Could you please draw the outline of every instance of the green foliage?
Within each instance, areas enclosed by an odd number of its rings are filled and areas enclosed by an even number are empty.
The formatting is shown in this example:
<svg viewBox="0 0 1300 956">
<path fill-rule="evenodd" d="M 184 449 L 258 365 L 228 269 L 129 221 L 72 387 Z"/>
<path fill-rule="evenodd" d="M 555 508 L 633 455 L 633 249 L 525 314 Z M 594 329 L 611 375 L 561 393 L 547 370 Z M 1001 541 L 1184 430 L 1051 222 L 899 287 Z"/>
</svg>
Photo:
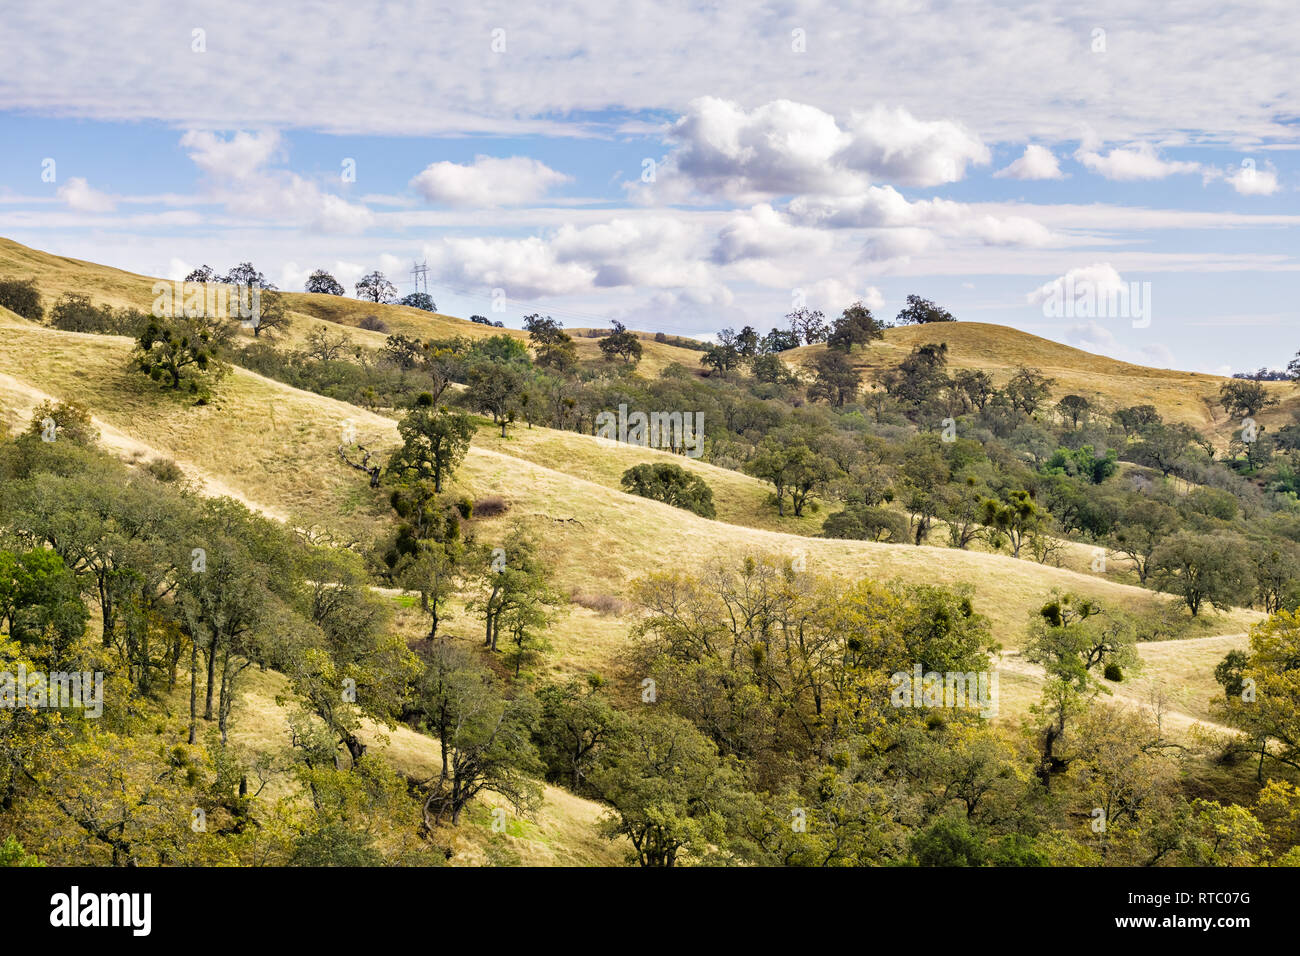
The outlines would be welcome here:
<svg viewBox="0 0 1300 956">
<path fill-rule="evenodd" d="M 373 271 L 364 276 L 355 285 L 355 292 L 358 299 L 379 303 L 394 303 L 397 298 L 397 288 L 382 272 Z"/>
<path fill-rule="evenodd" d="M 403 481 L 433 480 L 435 492 L 441 493 L 444 483 L 464 459 L 476 430 L 473 420 L 468 415 L 425 404 L 418 404 L 399 421 L 398 427 L 403 443 L 391 456 L 387 468 L 388 475 Z"/>
<path fill-rule="evenodd" d="M 854 303 L 844 310 L 840 318 L 836 319 L 826 341 L 828 349 L 849 353 L 854 345 L 866 345 L 874 340 L 883 338 L 883 327 L 860 301 Z"/>
<path fill-rule="evenodd" d="M 549 317 L 535 313 L 524 318 L 524 328 L 529 332 L 531 344 L 536 354 L 536 363 L 539 367 L 552 369 L 560 373 L 570 372 L 577 364 L 576 348 L 571 337 L 563 330 L 561 323 Z"/>
<path fill-rule="evenodd" d="M 500 426 L 502 438 L 506 438 L 508 425 L 520 414 L 525 382 L 522 374 L 515 366 L 502 361 L 479 359 L 468 366 L 466 400 L 474 409 L 490 415 L 494 423 Z"/>
<path fill-rule="evenodd" d="M 906 299 L 908 305 L 898 313 L 895 320 L 898 325 L 925 324 L 940 322 L 951 322 L 956 321 L 955 317 L 948 311 L 938 306 L 933 302 L 916 295 L 909 294 Z"/>
<path fill-rule="evenodd" d="M 681 864 L 685 855 L 692 863 L 706 863 L 720 857 L 724 859 L 735 830 L 729 814 L 743 784 L 734 763 L 718 755 L 717 748 L 687 720 L 651 711 L 633 713 L 606 747 L 591 777 L 593 786 L 613 809 L 602 828 L 609 838 L 624 838 L 630 843 L 629 860 L 643 867 L 669 867 Z"/>
<path fill-rule="evenodd" d="M 399 300 L 398 304 L 404 306 L 413 308 L 432 313 L 437 312 L 437 308 L 436 304 L 430 295 L 424 292 L 416 292 L 403 297 Z"/>
<path fill-rule="evenodd" d="M 317 269 L 311 274 L 305 285 L 305 291 L 309 293 L 325 294 L 337 296 L 344 296 L 344 288 L 331 274 L 321 269 Z"/>
<path fill-rule="evenodd" d="M 827 487 L 839 472 L 833 460 L 814 452 L 804 440 L 794 437 L 787 439 L 771 436 L 761 442 L 756 453 L 744 466 L 744 470 L 749 474 L 769 482 L 774 486 L 778 514 L 784 517 L 786 496 L 790 497 L 794 516 L 802 516 L 811 498 Z"/>
<path fill-rule="evenodd" d="M 1228 415 L 1235 418 L 1253 417 L 1264 408 L 1278 404 L 1278 399 L 1270 395 L 1267 388 L 1263 383 L 1247 379 L 1231 379 L 1220 386 L 1219 403 Z"/>
<path fill-rule="evenodd" d="M 41 297 L 34 278 L 26 279 L 0 279 L 0 307 L 6 308 L 20 316 L 38 322 L 44 317 L 44 310 L 41 301 Z"/>
<path fill-rule="evenodd" d="M 38 858 L 27 853 L 21 843 L 11 835 L 0 841 L 0 867 L 38 867 L 43 865 Z"/>
<path fill-rule="evenodd" d="M 659 501 L 693 512 L 707 518 L 715 518 L 715 512 L 712 491 L 704 480 L 676 464 L 664 462 L 640 464 L 626 470 L 621 477 L 622 488 L 629 493 Z"/>
<path fill-rule="evenodd" d="M 906 543 L 910 536 L 907 518 L 895 510 L 877 505 L 867 505 L 860 502 L 850 502 L 843 510 L 827 517 L 822 526 L 822 536 L 829 538 L 837 538 Z"/>
<path fill-rule="evenodd" d="M 1254 571 L 1249 560 L 1246 543 L 1240 536 L 1231 534 L 1205 534 L 1183 531 L 1164 540 L 1153 552 L 1150 559 L 1156 585 L 1160 590 L 1180 596 L 1194 617 L 1206 603 L 1220 610 L 1248 602 L 1255 587 Z"/>
<path fill-rule="evenodd" d="M 220 357 L 233 333 L 230 323 L 217 319 L 180 317 L 176 318 L 153 318 L 139 336 L 132 359 L 135 366 L 153 380 L 173 390 L 181 390 L 183 381 L 191 393 L 200 394 L 203 385 L 219 380 L 229 369 Z"/>
<path fill-rule="evenodd" d="M 628 330 L 622 323 L 615 321 L 610 334 L 600 339 L 598 345 L 607 360 L 621 358 L 626 362 L 635 366 L 640 360 L 643 353 L 643 346 L 635 333 Z"/>
<path fill-rule="evenodd" d="M 1100 484 L 1118 470 L 1118 452 L 1114 449 L 1110 449 L 1103 455 L 1098 455 L 1090 443 L 1072 451 L 1064 448 L 1058 448 L 1044 466 L 1044 471 L 1077 476 L 1093 484 Z"/>
<path fill-rule="evenodd" d="M 35 408 L 25 434 L 31 438 L 53 443 L 60 441 L 69 442 L 82 447 L 94 446 L 99 438 L 99 432 L 88 409 L 77 402 L 54 402 L 48 399 L 43 401 Z"/>
<path fill-rule="evenodd" d="M 537 720 L 537 702 L 526 693 L 507 698 L 495 676 L 476 662 L 468 652 L 445 641 L 437 641 L 426 651 L 426 666 L 415 690 L 415 704 L 428 731 L 438 739 L 442 754 L 442 771 L 427 789 L 422 806 L 427 827 L 447 820 L 454 826 L 469 802 L 486 789 L 507 800 L 518 812 L 527 812 L 541 801 L 541 788 L 533 777 L 544 770 L 530 733 Z"/>
</svg>

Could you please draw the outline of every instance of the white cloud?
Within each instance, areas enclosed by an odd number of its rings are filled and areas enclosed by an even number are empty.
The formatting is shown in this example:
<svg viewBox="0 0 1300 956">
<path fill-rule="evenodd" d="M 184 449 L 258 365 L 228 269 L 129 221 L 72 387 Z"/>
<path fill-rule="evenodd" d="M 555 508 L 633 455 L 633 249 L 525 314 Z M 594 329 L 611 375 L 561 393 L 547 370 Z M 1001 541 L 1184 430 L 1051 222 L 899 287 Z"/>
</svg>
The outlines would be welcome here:
<svg viewBox="0 0 1300 956">
<path fill-rule="evenodd" d="M 852 139 L 844 152 L 844 160 L 851 168 L 863 171 L 874 179 L 915 186 L 931 186 L 958 181 L 964 177 L 967 164 L 982 164 L 990 162 L 990 151 L 978 138 L 959 124 L 949 120 L 922 121 L 901 107 L 890 109 L 877 105 L 866 113 L 854 113 L 848 125 Z"/>
<path fill-rule="evenodd" d="M 1276 170 L 1272 163 L 1265 162 L 1262 168 L 1257 168 L 1253 161 L 1244 162 L 1238 167 L 1225 173 L 1226 180 L 1239 194 L 1249 196 L 1267 196 L 1276 193 L 1280 188 Z"/>
<path fill-rule="evenodd" d="M 244 218 L 296 223 L 315 231 L 330 233 L 358 233 L 374 224 L 374 214 L 363 204 L 351 203 L 341 197 L 323 190 L 313 182 L 289 170 L 266 168 L 272 160 L 280 158 L 285 150 L 276 132 L 255 133 L 237 132 L 227 138 L 208 131 L 191 130 L 182 136 L 179 144 L 188 151 L 192 161 L 207 174 L 210 197 L 223 204 L 230 213 Z"/>
<path fill-rule="evenodd" d="M 1002 218 L 990 215 L 978 215 L 958 221 L 953 230 L 959 235 L 971 236 L 988 245 L 1001 246 L 1041 246 L 1050 243 L 1053 237 L 1050 231 L 1040 223 L 1026 217 L 1010 217 Z"/>
<path fill-rule="evenodd" d="M 891 227 L 917 229 L 923 227 L 934 237 L 942 236 L 959 240 L 971 239 L 987 245 L 1024 246 L 1044 246 L 1054 241 L 1052 232 L 1036 220 L 1024 215 L 995 215 L 977 206 L 937 198 L 910 202 L 890 186 L 873 187 L 857 195 L 843 198 L 797 197 L 788 206 L 792 220 L 803 225 L 842 228 L 872 228 Z M 897 242 L 906 245 L 914 241 L 904 237 Z"/>
<path fill-rule="evenodd" d="M 116 204 L 113 198 L 92 188 L 85 178 L 74 177 L 58 188 L 57 194 L 70 208 L 82 212 L 109 212 L 115 209 Z"/>
<path fill-rule="evenodd" d="M 1019 158 L 994 174 L 994 178 L 1012 178 L 1022 180 L 1047 180 L 1064 178 L 1057 157 L 1045 147 L 1035 144 L 1026 145 L 1024 154 Z"/>
<path fill-rule="evenodd" d="M 1099 59 L 1086 47 L 1092 22 L 1065 0 L 1000 9 L 996 17 L 978 5 L 825 0 L 808 15 L 809 54 L 790 53 L 791 6 L 775 3 L 740 12 L 731 5 L 665 0 L 652 28 L 632 28 L 597 0 L 576 0 L 562 8 L 488 0 L 470 6 L 353 4 L 322 18 L 309 0 L 285 0 L 271 17 L 259 0 L 228 0 L 208 28 L 207 53 L 192 52 L 187 29 L 173 43 L 140 44 L 139 23 L 168 23 L 175 3 L 140 0 L 130 18 L 109 6 L 50 0 L 34 8 L 12 11 L 0 39 L 0 96 L 8 110 L 222 128 L 262 126 L 383 134 L 578 132 L 633 130 L 649 112 L 676 110 L 702 91 L 752 104 L 772 101 L 798 89 L 801 100 L 837 117 L 862 104 L 900 100 L 916 115 L 956 117 L 991 142 L 1059 142 L 1071 138 L 1080 116 L 1095 116 L 1107 141 L 1160 140 L 1166 135 L 1203 130 L 1219 142 L 1276 137 L 1294 141 L 1286 106 L 1300 99 L 1300 41 L 1285 5 L 1188 0 L 1172 19 L 1166 10 L 1112 6 L 1112 54 Z M 508 26 L 509 52 L 498 56 L 489 51 L 488 24 Z M 462 42 L 438 46 L 436 68 L 430 68 L 429 36 L 458 37 Z M 266 70 L 246 68 L 248 63 L 271 64 L 273 86 Z M 237 24 L 258 25 L 240 34 Z"/>
<path fill-rule="evenodd" d="M 668 135 L 680 147 L 656 173 L 656 186 L 642 191 L 658 195 L 661 182 L 670 201 L 684 198 L 688 190 L 745 201 L 787 194 L 811 192 L 837 194 L 866 185 L 863 176 L 835 165 L 835 156 L 850 143 L 850 136 L 839 128 L 833 116 L 815 107 L 780 99 L 747 112 L 737 104 L 714 97 L 692 99 L 683 115 L 672 126 Z"/>
<path fill-rule="evenodd" d="M 865 112 L 852 112 L 844 129 L 831 114 L 813 106 L 780 99 L 747 111 L 736 103 L 713 97 L 694 99 L 667 134 L 678 148 L 658 167 L 654 184 L 632 183 L 628 190 L 643 201 L 684 202 L 696 195 L 750 202 L 788 195 L 844 196 L 862 193 L 873 180 L 886 180 L 905 185 L 931 186 L 961 180 L 969 163 L 988 163 L 989 149 L 960 125 L 947 120 L 923 121 L 900 107 L 891 109 L 879 106 Z"/>
<path fill-rule="evenodd" d="M 820 231 L 795 225 L 768 204 L 760 204 L 734 218 L 721 230 L 711 255 L 712 262 L 726 264 L 748 259 L 769 259 L 795 256 L 823 254 L 829 250 L 832 241 L 830 236 Z"/>
<path fill-rule="evenodd" d="M 1125 291 L 1129 288 L 1116 269 L 1109 263 L 1100 263 L 1069 270 L 1063 275 L 1041 286 L 1027 294 L 1027 302 L 1032 305 L 1039 305 L 1050 299 L 1058 299 L 1069 296 L 1068 290 L 1090 288 L 1098 298 Z"/>
<path fill-rule="evenodd" d="M 704 235 L 677 220 L 664 217 L 624 218 L 581 228 L 565 225 L 548 237 L 504 238 L 450 238 L 425 247 L 432 276 L 449 285 L 487 290 L 501 287 L 512 300 L 590 292 L 599 288 L 634 288 L 675 290 L 715 298 L 722 294 L 721 285 L 704 260 Z"/>
<path fill-rule="evenodd" d="M 188 150 L 191 160 L 201 169 L 218 181 L 243 180 L 254 176 L 274 158 L 281 154 L 283 147 L 279 134 L 274 131 L 253 133 L 237 131 L 229 139 L 207 130 L 190 130 L 183 135 L 180 141 L 181 147 Z"/>
<path fill-rule="evenodd" d="M 1126 147 L 1113 149 L 1104 155 L 1096 151 L 1081 149 L 1075 156 L 1084 166 L 1108 179 L 1122 181 L 1157 180 L 1176 174 L 1199 172 L 1202 166 L 1197 162 L 1167 161 L 1160 158 L 1155 149 L 1148 143 L 1139 143 Z"/>
<path fill-rule="evenodd" d="M 911 227 L 876 231 L 867 241 L 863 250 L 864 259 L 869 262 L 883 262 L 893 260 L 907 260 L 912 257 L 941 247 L 942 243 L 938 236 L 926 229 Z"/>
<path fill-rule="evenodd" d="M 851 283 L 832 278 L 819 280 L 803 289 L 809 307 L 822 310 L 830 320 L 837 317 L 842 310 L 858 300 L 875 313 L 884 309 L 884 297 L 880 290 L 872 285 L 856 286 Z"/>
<path fill-rule="evenodd" d="M 479 155 L 472 164 L 461 165 L 445 161 L 433 163 L 412 179 L 410 185 L 429 202 L 461 207 L 486 207 L 520 205 L 540 199 L 552 188 L 572 179 L 532 158 L 520 156 L 501 158 Z"/>
</svg>

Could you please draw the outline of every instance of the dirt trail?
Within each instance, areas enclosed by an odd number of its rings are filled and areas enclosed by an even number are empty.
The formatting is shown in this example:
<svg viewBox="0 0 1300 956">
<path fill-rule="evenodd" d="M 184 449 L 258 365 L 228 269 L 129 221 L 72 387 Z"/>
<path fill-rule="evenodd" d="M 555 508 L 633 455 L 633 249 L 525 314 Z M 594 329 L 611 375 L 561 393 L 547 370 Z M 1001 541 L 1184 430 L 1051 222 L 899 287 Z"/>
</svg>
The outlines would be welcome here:
<svg viewBox="0 0 1300 956">
<path fill-rule="evenodd" d="M 1167 703 L 1161 716 L 1163 733 L 1170 737 L 1188 736 L 1195 729 L 1236 735 L 1237 730 L 1226 725 L 1194 716 Z M 1028 677 L 1039 683 L 1045 680 L 1044 668 L 1025 659 L 1019 651 L 1010 651 L 1002 654 L 996 665 L 999 670 Z M 1111 692 L 1110 699 L 1143 709 L 1154 716 L 1155 709 L 1145 690 L 1137 690 L 1107 681 L 1106 686 Z M 1217 635 L 1209 637 L 1191 638 L 1176 643 L 1188 643 L 1218 641 L 1231 637 L 1244 637 L 1244 635 Z"/>
</svg>

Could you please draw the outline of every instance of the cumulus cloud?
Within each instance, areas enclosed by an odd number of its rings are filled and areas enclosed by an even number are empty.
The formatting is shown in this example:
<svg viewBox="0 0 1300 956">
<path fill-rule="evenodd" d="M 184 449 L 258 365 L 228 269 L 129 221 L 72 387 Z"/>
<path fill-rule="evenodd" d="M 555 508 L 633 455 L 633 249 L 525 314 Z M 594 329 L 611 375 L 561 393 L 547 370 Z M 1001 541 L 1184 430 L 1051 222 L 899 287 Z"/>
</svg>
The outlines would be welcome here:
<svg viewBox="0 0 1300 956">
<path fill-rule="evenodd" d="M 851 168 L 861 170 L 874 179 L 915 186 L 931 186 L 958 181 L 964 177 L 967 164 L 986 164 L 991 158 L 989 150 L 976 136 L 961 125 L 949 120 L 922 121 L 901 107 L 890 109 L 877 105 L 867 113 L 854 113 L 849 122 L 850 142 L 844 151 L 844 160 Z"/>
<path fill-rule="evenodd" d="M 1098 298 L 1126 291 L 1128 287 L 1116 269 L 1109 263 L 1099 263 L 1069 270 L 1063 275 L 1041 286 L 1027 294 L 1027 302 L 1032 305 L 1040 305 L 1049 299 L 1058 300 L 1069 296 L 1069 290 L 1090 288 Z"/>
<path fill-rule="evenodd" d="M 509 298 L 526 299 L 624 287 L 686 291 L 717 297 L 720 285 L 703 257 L 702 234 L 683 222 L 664 217 L 618 219 L 581 228 L 566 224 L 550 235 L 519 238 L 448 238 L 424 248 L 432 275 L 449 285 L 485 289 L 502 288 Z"/>
<path fill-rule="evenodd" d="M 874 312 L 878 312 L 884 308 L 884 296 L 877 287 L 870 285 L 858 285 L 832 278 L 817 281 L 800 290 L 804 295 L 808 307 L 822 310 L 830 319 L 838 316 L 839 312 L 851 304 L 858 301 Z"/>
<path fill-rule="evenodd" d="M 433 163 L 412 179 L 410 185 L 429 202 L 461 207 L 489 207 L 519 205 L 540 199 L 553 187 L 571 181 L 571 177 L 552 169 L 538 160 L 521 156 L 502 158 L 479 155 L 472 164 L 457 164 L 445 161 Z"/>
<path fill-rule="evenodd" d="M 657 170 L 653 185 L 632 184 L 629 191 L 645 200 L 680 202 L 696 195 L 750 202 L 786 195 L 844 196 L 863 192 L 872 181 L 886 180 L 904 185 L 931 186 L 961 180 L 968 164 L 989 162 L 989 151 L 975 136 L 951 120 L 920 120 L 904 109 L 878 106 L 868 111 L 851 113 L 843 129 L 833 115 L 813 106 L 779 99 L 747 111 L 736 103 L 714 97 L 692 99 L 683 115 L 669 128 L 668 137 L 678 147 Z"/>
<path fill-rule="evenodd" d="M 994 174 L 994 178 L 1012 178 L 1020 180 L 1047 180 L 1064 178 L 1057 157 L 1047 148 L 1034 144 L 1026 145 L 1022 156 Z"/>
<path fill-rule="evenodd" d="M 843 198 L 827 197 L 796 197 L 787 206 L 793 220 L 803 225 L 841 228 L 924 227 L 950 236 L 973 238 L 986 244 L 1040 246 L 1052 241 L 1052 232 L 1037 221 L 1024 216 L 997 216 L 979 211 L 979 207 L 940 198 L 910 202 L 891 186 L 874 186 L 857 195 Z"/>
<path fill-rule="evenodd" d="M 279 134 L 275 131 L 251 132 L 238 131 L 228 138 L 208 130 L 190 130 L 181 137 L 180 146 L 187 150 L 191 160 L 203 171 L 219 181 L 237 181 L 255 176 L 273 159 L 281 154 L 283 147 Z"/>
<path fill-rule="evenodd" d="M 768 259 L 787 256 L 826 253 L 831 245 L 831 238 L 818 230 L 797 226 L 768 204 L 760 204 L 732 219 L 720 232 L 710 257 L 715 263 L 726 264 L 749 259 Z"/>
<path fill-rule="evenodd" d="M 240 131 L 227 137 L 208 131 L 191 130 L 182 136 L 180 143 L 195 164 L 207 174 L 209 194 L 233 213 L 242 217 L 295 222 L 321 232 L 334 233 L 354 233 L 363 231 L 375 222 L 373 214 L 366 206 L 326 192 L 313 182 L 288 170 L 268 168 L 269 164 L 283 155 L 283 144 L 276 132 L 251 133 Z"/>
<path fill-rule="evenodd" d="M 1280 188 L 1277 173 L 1272 163 L 1265 162 L 1262 168 L 1257 168 L 1253 161 L 1244 161 L 1239 167 L 1225 171 L 1225 179 L 1238 194 L 1249 196 L 1265 196 L 1275 194 Z"/>
<path fill-rule="evenodd" d="M 72 209 L 83 212 L 108 212 L 115 209 L 116 204 L 113 198 L 92 188 L 85 178 L 74 177 L 58 188 L 56 195 Z"/>
<path fill-rule="evenodd" d="M 912 227 L 878 231 L 868 238 L 863 249 L 863 258 L 869 262 L 883 262 L 893 260 L 907 260 L 916 255 L 938 249 L 942 246 L 941 239 L 930 230 Z"/>
<path fill-rule="evenodd" d="M 849 144 L 850 136 L 840 129 L 833 116 L 817 108 L 787 100 L 777 100 L 747 111 L 735 103 L 710 96 L 691 100 L 682 116 L 670 127 L 669 138 L 680 146 L 655 176 L 679 199 L 683 190 L 747 201 L 765 197 L 807 192 L 836 194 L 866 185 L 864 176 L 835 164 L 834 157 Z"/>
<path fill-rule="evenodd" d="M 1117 147 L 1104 154 L 1097 151 L 1082 149 L 1075 156 L 1086 168 L 1111 180 L 1125 181 L 1158 180 L 1176 174 L 1199 172 L 1202 166 L 1197 162 L 1169 161 L 1160 158 L 1154 147 L 1147 143 L 1140 143 L 1125 147 Z"/>
</svg>

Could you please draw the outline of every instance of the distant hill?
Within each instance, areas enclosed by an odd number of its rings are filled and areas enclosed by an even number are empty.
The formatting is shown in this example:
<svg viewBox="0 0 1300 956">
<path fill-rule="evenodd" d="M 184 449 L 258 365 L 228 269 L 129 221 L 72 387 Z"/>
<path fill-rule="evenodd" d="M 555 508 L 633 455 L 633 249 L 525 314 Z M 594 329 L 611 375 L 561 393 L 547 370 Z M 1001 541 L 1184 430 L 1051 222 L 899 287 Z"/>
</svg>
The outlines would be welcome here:
<svg viewBox="0 0 1300 956">
<path fill-rule="evenodd" d="M 1110 409 L 1143 404 L 1153 404 L 1166 420 L 1185 423 L 1222 439 L 1240 423 L 1230 421 L 1216 402 L 1221 385 L 1231 379 L 1215 375 L 1145 367 L 1089 352 L 1002 325 L 961 321 L 887 328 L 884 339 L 851 353 L 852 364 L 866 371 L 868 383 L 872 373 L 898 364 L 916 345 L 947 343 L 949 368 L 975 368 L 989 372 L 1000 386 L 1022 365 L 1038 368 L 1056 380 L 1052 395 L 1079 394 Z M 1300 396 L 1290 383 L 1272 382 L 1264 384 L 1282 403 L 1263 412 L 1258 421 L 1272 427 L 1292 421 L 1292 411 L 1300 407 Z M 827 347 L 812 344 L 784 354 L 786 360 L 797 367 L 806 366 Z"/>
</svg>

